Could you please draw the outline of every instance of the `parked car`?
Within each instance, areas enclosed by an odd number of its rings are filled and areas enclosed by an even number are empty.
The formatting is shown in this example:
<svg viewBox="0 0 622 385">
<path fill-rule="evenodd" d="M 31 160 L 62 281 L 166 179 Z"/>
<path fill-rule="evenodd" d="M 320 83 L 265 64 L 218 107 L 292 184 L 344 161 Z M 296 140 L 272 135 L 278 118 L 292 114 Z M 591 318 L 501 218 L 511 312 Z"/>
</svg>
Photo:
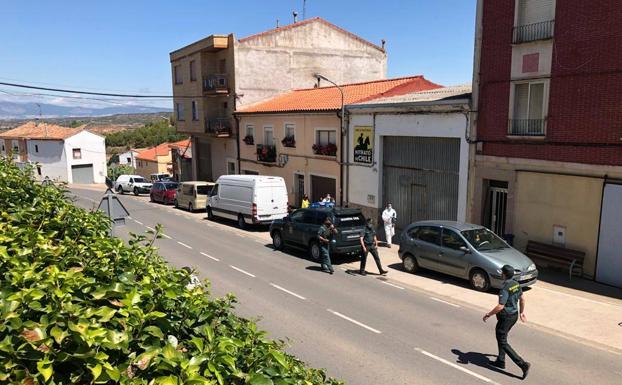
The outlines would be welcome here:
<svg viewBox="0 0 622 385">
<path fill-rule="evenodd" d="M 169 204 L 174 202 L 176 198 L 176 191 L 178 187 L 178 183 L 174 182 L 164 181 L 159 182 L 155 182 L 152 187 L 150 193 L 150 197 L 152 202 L 159 202 L 165 204 Z"/>
<path fill-rule="evenodd" d="M 183 182 L 178 185 L 176 193 L 175 206 L 178 208 L 187 208 L 191 213 L 195 210 L 206 206 L 208 198 L 215 183 L 210 182 L 194 181 L 186 181 L 188 182 Z"/>
<path fill-rule="evenodd" d="M 491 288 L 501 288 L 503 284 L 501 267 L 507 264 L 512 266 L 515 270 L 514 278 L 523 286 L 529 286 L 536 282 L 538 275 L 538 270 L 532 260 L 511 246 L 487 228 L 479 225 L 449 221 L 422 221 L 411 224 L 402 232 L 399 253 L 404 269 L 414 274 L 420 267 L 444 273 L 469 280 L 471 287 L 479 291 L 487 291 Z"/>
<path fill-rule="evenodd" d="M 155 174 L 150 174 L 150 180 L 154 183 L 158 181 L 171 181 L 173 180 L 172 176 L 166 173 L 153 173 Z"/>
<path fill-rule="evenodd" d="M 115 183 L 115 192 L 122 194 L 126 192 L 133 192 L 135 196 L 141 193 L 149 193 L 151 189 L 152 184 L 139 175 L 120 175 L 117 179 Z"/>
<path fill-rule="evenodd" d="M 318 231 L 327 216 L 331 219 L 337 230 L 330 247 L 331 253 L 340 254 L 358 254 L 361 250 L 359 237 L 365 226 L 365 219 L 360 209 L 332 207 L 299 209 L 282 219 L 273 221 L 270 227 L 270 233 L 275 249 L 281 250 L 286 246 L 298 247 L 307 250 L 311 259 L 318 262 L 320 258 L 320 246 L 317 236 Z"/>
<path fill-rule="evenodd" d="M 244 175 L 227 175 L 219 177 L 209 198 L 206 209 L 208 218 L 212 219 L 216 216 L 237 220 L 239 228 L 245 228 L 247 223 L 258 224 L 269 224 L 274 220 L 284 218 L 288 213 L 288 199 L 287 190 L 284 179 L 280 177 L 270 176 Z"/>
</svg>

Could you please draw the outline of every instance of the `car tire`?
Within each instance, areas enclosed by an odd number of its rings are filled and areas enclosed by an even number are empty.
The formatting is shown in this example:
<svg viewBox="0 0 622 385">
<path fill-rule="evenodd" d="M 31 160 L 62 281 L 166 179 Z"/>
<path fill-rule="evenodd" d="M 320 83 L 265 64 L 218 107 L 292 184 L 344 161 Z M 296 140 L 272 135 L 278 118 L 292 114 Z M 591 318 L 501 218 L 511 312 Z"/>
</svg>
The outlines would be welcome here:
<svg viewBox="0 0 622 385">
<path fill-rule="evenodd" d="M 138 188 L 135 187 L 133 190 L 133 194 L 136 196 L 139 196 L 139 192 Z"/>
<path fill-rule="evenodd" d="M 119 185 L 117 188 L 117 193 L 123 195 L 124 193 L 123 187 Z"/>
<path fill-rule="evenodd" d="M 206 211 L 208 220 L 214 220 L 214 216 L 211 208 L 209 207 L 207 207 Z"/>
<path fill-rule="evenodd" d="M 472 269 L 469 275 L 469 279 L 470 285 L 474 290 L 482 292 L 487 292 L 490 288 L 490 280 L 488 274 L 483 270 L 479 268 L 474 268 L 476 269 Z"/>
<path fill-rule="evenodd" d="M 321 251 L 320 246 L 318 241 L 312 241 L 309 245 L 309 256 L 312 261 L 316 262 L 320 262 L 321 258 Z"/>
<path fill-rule="evenodd" d="M 189 202 L 188 207 L 188 211 L 192 213 L 194 210 L 193 211 L 193 206 L 191 202 Z"/>
<path fill-rule="evenodd" d="M 245 229 L 246 227 L 246 223 L 244 218 L 240 213 L 238 216 L 238 227 L 241 229 Z"/>
<path fill-rule="evenodd" d="M 419 267 L 418 263 L 416 259 L 413 255 L 409 254 L 405 254 L 403 259 L 402 262 L 403 267 L 406 272 L 411 273 L 415 273 L 418 271 Z"/>
<path fill-rule="evenodd" d="M 284 244 L 281 232 L 277 230 L 272 233 L 272 241 L 273 245 L 276 250 L 283 250 L 284 246 Z"/>
<path fill-rule="evenodd" d="M 150 202 L 155 203 L 157 203 L 152 194 L 150 194 Z"/>
</svg>

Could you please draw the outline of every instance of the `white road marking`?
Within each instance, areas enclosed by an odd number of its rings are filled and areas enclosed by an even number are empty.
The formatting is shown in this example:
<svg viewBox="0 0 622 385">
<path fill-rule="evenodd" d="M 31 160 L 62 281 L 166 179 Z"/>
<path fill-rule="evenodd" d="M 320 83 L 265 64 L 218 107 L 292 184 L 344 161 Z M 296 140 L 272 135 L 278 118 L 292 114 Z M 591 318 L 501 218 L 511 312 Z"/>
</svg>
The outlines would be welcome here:
<svg viewBox="0 0 622 385">
<path fill-rule="evenodd" d="M 200 252 L 200 254 L 211 259 L 215 261 L 220 261 L 220 259 L 214 257 L 203 252 Z"/>
<path fill-rule="evenodd" d="M 135 219 L 134 220 L 135 222 L 140 225 L 145 225 L 143 223 Z"/>
<path fill-rule="evenodd" d="M 231 268 L 244 274 L 254 278 L 256 276 L 239 268 L 232 265 L 229 265 Z"/>
<path fill-rule="evenodd" d="M 327 311 L 339 317 L 357 325 L 364 328 L 377 334 L 383 333 L 379 330 L 373 328 L 360 322 L 333 310 L 329 309 L 327 309 Z"/>
<path fill-rule="evenodd" d="M 179 241 L 177 241 L 177 243 L 184 247 L 189 248 L 187 249 L 192 249 L 192 247 L 186 244 Z"/>
<path fill-rule="evenodd" d="M 284 288 L 280 286 L 273 283 L 270 283 L 270 285 L 277 289 L 289 294 L 302 300 L 306 300 L 306 298 L 302 296 Z"/>
<path fill-rule="evenodd" d="M 144 226 L 149 230 L 154 232 L 157 231 L 153 228 L 148 226 Z"/>
<path fill-rule="evenodd" d="M 168 239 L 172 239 L 173 238 L 168 235 L 163 233 L 162 235 L 163 237 Z"/>
<path fill-rule="evenodd" d="M 379 281 L 382 282 L 384 284 L 391 286 L 398 289 L 404 290 L 405 288 L 388 282 L 384 281 Z"/>
<path fill-rule="evenodd" d="M 419 348 L 415 348 L 415 350 L 429 357 L 454 368 L 472 376 L 481 380 L 487 383 L 499 385 L 498 383 L 488 378 L 474 372 L 454 363 L 448 361 L 444 359 L 426 351 Z"/>
<path fill-rule="evenodd" d="M 432 297 L 429 298 L 431 299 L 438 302 L 442 303 L 458 308 L 460 308 L 460 306 L 456 304 L 446 301 L 443 300 L 438 298 Z"/>
<path fill-rule="evenodd" d="M 132 220 L 133 218 L 131 216 L 127 216 L 128 219 Z"/>
</svg>

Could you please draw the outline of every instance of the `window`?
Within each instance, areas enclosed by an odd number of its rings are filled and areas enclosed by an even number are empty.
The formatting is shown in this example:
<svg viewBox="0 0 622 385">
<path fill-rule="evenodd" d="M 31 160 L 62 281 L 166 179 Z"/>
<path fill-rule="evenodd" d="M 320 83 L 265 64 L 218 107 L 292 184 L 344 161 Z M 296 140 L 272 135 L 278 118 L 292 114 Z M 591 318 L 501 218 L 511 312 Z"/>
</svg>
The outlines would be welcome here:
<svg viewBox="0 0 622 385">
<path fill-rule="evenodd" d="M 5 146 L 3 143 L 2 148 L 3 153 L 5 150 Z"/>
<path fill-rule="evenodd" d="M 196 188 L 197 194 L 202 195 L 210 195 L 210 194 L 212 187 L 208 185 L 197 185 Z"/>
<path fill-rule="evenodd" d="M 336 144 L 336 131 L 332 130 L 318 130 L 317 133 L 316 144 L 318 144 L 322 146 L 324 146 L 328 144 Z"/>
<path fill-rule="evenodd" d="M 516 83 L 513 85 L 514 89 L 514 95 L 512 114 L 510 122 L 510 135 L 529 136 L 543 136 L 545 133 L 545 82 L 536 82 Z"/>
<path fill-rule="evenodd" d="M 35 145 L 35 152 L 38 153 L 39 151 L 38 145 Z"/>
<path fill-rule="evenodd" d="M 303 222 L 309 224 L 316 224 L 317 222 L 318 216 L 316 211 L 314 210 L 306 210 L 305 214 L 304 215 Z"/>
<path fill-rule="evenodd" d="M 198 121 L 198 112 L 197 103 L 194 99 L 192 102 L 192 120 L 194 121 Z"/>
<path fill-rule="evenodd" d="M 290 217 L 291 221 L 294 222 L 299 223 L 297 222 L 302 222 L 306 212 L 306 210 L 297 210 L 299 211 L 295 211 Z"/>
<path fill-rule="evenodd" d="M 246 125 L 246 137 L 250 137 L 253 138 L 254 136 L 254 125 Z"/>
<path fill-rule="evenodd" d="M 555 0 L 518 0 L 516 3 L 516 10 L 515 27 L 513 33 L 513 43 L 521 43 L 552 38 L 554 31 L 555 5 Z"/>
<path fill-rule="evenodd" d="M 236 166 L 235 162 L 232 162 L 228 161 L 227 164 L 228 175 L 232 175 L 236 174 Z"/>
<path fill-rule="evenodd" d="M 295 125 L 293 124 L 285 124 L 284 131 L 284 137 L 282 141 L 282 144 L 286 147 L 295 147 L 296 142 L 295 139 Z"/>
<path fill-rule="evenodd" d="M 216 185 L 212 188 L 210 195 L 211 196 L 218 196 L 219 187 L 220 186 Z"/>
<path fill-rule="evenodd" d="M 177 121 L 184 121 L 184 107 L 183 103 L 176 103 L 176 114 Z"/>
<path fill-rule="evenodd" d="M 441 229 L 437 227 L 426 226 L 424 227 L 418 227 L 414 235 L 418 240 L 440 246 L 441 242 Z"/>
<path fill-rule="evenodd" d="M 193 60 L 189 62 L 190 81 L 195 81 L 197 80 L 196 75 L 196 64 L 195 60 Z"/>
<path fill-rule="evenodd" d="M 189 184 L 185 185 L 183 185 L 182 192 L 185 195 L 193 195 L 194 191 L 194 186 Z"/>
<path fill-rule="evenodd" d="M 81 149 L 79 148 L 74 148 L 73 151 L 73 159 L 81 159 Z"/>
<path fill-rule="evenodd" d="M 465 243 L 459 235 L 453 231 L 448 229 L 443 229 L 442 236 L 442 247 L 447 248 L 454 250 L 460 250 L 461 247 L 466 247 Z"/>
<path fill-rule="evenodd" d="M 264 126 L 264 145 L 274 145 L 274 137 L 273 128 L 270 126 Z"/>
<path fill-rule="evenodd" d="M 129 157 L 126 158 L 126 163 L 130 164 L 131 162 L 131 158 Z"/>
<path fill-rule="evenodd" d="M 177 84 L 182 84 L 183 82 L 181 70 L 180 65 L 175 65 L 174 68 L 174 83 Z"/>
<path fill-rule="evenodd" d="M 479 251 L 484 251 L 491 250 L 508 248 L 509 246 L 500 238 L 491 231 L 485 228 L 479 228 L 481 229 L 467 230 L 461 232 L 461 233 L 471 245 Z"/>
</svg>

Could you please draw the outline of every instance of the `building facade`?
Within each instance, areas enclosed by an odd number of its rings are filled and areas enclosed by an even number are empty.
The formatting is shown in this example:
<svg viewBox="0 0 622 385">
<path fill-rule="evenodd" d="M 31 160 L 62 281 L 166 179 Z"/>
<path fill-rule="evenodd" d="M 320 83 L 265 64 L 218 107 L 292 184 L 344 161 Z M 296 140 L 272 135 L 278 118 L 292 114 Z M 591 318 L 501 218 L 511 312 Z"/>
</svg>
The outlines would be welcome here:
<svg viewBox="0 0 622 385">
<path fill-rule="evenodd" d="M 126 165 L 133 168 L 136 168 L 136 157 L 140 151 L 145 150 L 143 149 L 131 149 L 127 151 L 118 155 L 118 164 L 121 165 Z"/>
<path fill-rule="evenodd" d="M 238 170 L 237 124 L 233 117 L 234 110 L 294 89 L 312 87 L 316 81 L 313 74 L 318 72 L 340 84 L 354 82 L 382 79 L 386 77 L 386 55 L 384 48 L 366 41 L 320 18 L 313 18 L 237 40 L 234 35 L 213 35 L 170 53 L 177 132 L 190 135 L 193 143 L 193 178 L 200 180 L 215 180 L 218 176 Z"/>
<path fill-rule="evenodd" d="M 469 145 L 466 136 L 469 126 L 470 96 L 471 86 L 456 86 L 412 93 L 400 96 L 381 98 L 348 106 L 350 147 L 348 154 L 349 175 L 346 193 L 348 206 L 361 208 L 366 217 L 374 218 L 377 223 L 381 223 L 381 214 L 387 202 L 391 202 L 398 214 L 397 231 L 416 221 L 433 219 L 466 221 L 469 154 Z"/>
<path fill-rule="evenodd" d="M 622 244 L 619 235 L 622 231 L 622 110 L 619 99 L 622 82 L 622 51 L 611 47 L 622 35 L 622 11 L 617 1 L 607 0 L 597 2 L 541 0 L 478 0 L 473 93 L 472 139 L 477 141 L 473 154 L 470 212 L 471 220 L 488 226 L 500 234 L 514 234 L 517 248 L 524 249 L 528 240 L 557 244 L 586 252 L 584 275 L 602 282 L 622 286 Z"/>
<path fill-rule="evenodd" d="M 151 174 L 167 174 L 171 175 L 173 171 L 172 163 L 171 150 L 168 143 L 164 143 L 141 151 L 136 157 L 136 174 L 141 176 L 149 181 Z"/>
<path fill-rule="evenodd" d="M 190 139 L 180 141 L 169 144 L 169 147 L 171 151 L 172 167 L 172 173 L 174 180 L 179 182 L 192 180 L 192 147 Z"/>
</svg>

